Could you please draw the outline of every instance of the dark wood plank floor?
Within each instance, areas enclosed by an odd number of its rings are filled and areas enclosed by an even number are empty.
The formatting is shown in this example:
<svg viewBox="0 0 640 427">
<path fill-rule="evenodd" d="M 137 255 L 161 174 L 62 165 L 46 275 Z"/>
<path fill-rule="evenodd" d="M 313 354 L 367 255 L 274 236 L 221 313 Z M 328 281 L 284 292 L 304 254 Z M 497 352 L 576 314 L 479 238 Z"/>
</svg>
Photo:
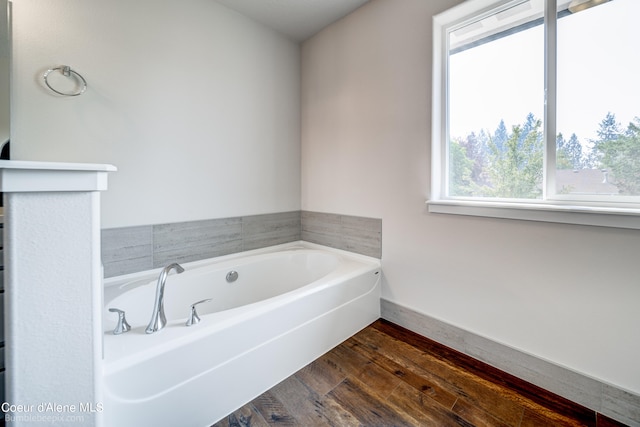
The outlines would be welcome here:
<svg viewBox="0 0 640 427">
<path fill-rule="evenodd" d="M 583 426 L 610 427 L 623 425 L 464 355 L 386 321 L 379 320 L 216 424 L 216 427 L 311 426 L 491 426 L 503 427 L 556 426 Z"/>
</svg>

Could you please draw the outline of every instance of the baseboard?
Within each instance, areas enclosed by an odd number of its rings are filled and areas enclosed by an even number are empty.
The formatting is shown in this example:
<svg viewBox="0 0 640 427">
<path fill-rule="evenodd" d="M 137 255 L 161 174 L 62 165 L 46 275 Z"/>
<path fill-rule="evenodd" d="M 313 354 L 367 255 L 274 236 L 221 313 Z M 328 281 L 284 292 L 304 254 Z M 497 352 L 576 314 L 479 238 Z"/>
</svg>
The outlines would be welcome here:
<svg viewBox="0 0 640 427">
<path fill-rule="evenodd" d="M 387 320 L 490 365 L 521 379 L 630 426 L 640 427 L 640 395 L 635 394 L 513 348 L 486 338 L 387 300 L 381 298 L 381 317 Z"/>
</svg>

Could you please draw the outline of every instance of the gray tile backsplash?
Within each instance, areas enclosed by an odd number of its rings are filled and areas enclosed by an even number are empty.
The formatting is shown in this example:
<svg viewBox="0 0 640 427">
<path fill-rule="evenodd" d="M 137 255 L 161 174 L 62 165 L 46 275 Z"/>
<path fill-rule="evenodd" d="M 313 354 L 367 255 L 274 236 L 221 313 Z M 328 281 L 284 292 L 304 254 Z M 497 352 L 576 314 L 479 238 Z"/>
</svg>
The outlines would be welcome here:
<svg viewBox="0 0 640 427">
<path fill-rule="evenodd" d="M 153 225 L 153 261 L 154 267 L 162 267 L 173 262 L 187 262 L 210 258 L 242 251 L 242 226 L 243 218 L 237 217 L 235 218 L 227 218 Z"/>
<path fill-rule="evenodd" d="M 301 211 L 163 224 L 107 229 L 102 229 L 102 259 L 106 278 L 162 267 L 172 262 L 187 262 L 285 243 L 302 240 L 373 256 L 379 258 L 381 253 L 381 220 L 376 219 Z"/>
<path fill-rule="evenodd" d="M 374 257 L 381 258 L 382 219 L 303 211 L 302 211 L 301 216 L 302 229 L 301 234 L 302 240 L 327 246 L 350 251 Z"/>
<path fill-rule="evenodd" d="M 105 277 L 111 277 L 134 272 L 148 270 L 153 268 L 153 227 L 149 225 L 147 226 L 140 226 L 109 229 L 103 229 L 101 232 L 102 259 Z"/>
<path fill-rule="evenodd" d="M 243 251 L 255 249 L 300 240 L 300 236 L 301 220 L 300 211 L 294 211 L 275 214 L 269 214 L 249 216 L 243 217 L 242 226 L 242 235 Z"/>
</svg>

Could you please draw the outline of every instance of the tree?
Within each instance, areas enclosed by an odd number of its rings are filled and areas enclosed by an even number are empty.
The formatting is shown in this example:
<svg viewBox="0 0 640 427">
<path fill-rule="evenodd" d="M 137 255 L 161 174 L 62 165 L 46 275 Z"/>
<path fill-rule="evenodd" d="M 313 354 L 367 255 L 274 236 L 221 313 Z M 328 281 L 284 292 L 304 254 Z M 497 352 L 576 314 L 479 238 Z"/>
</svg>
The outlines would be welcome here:
<svg viewBox="0 0 640 427">
<path fill-rule="evenodd" d="M 556 140 L 556 165 L 557 169 L 570 169 L 577 170 L 582 169 L 583 165 L 582 154 L 582 146 L 574 132 L 568 141 L 566 141 L 561 133 L 559 133 Z"/>
<path fill-rule="evenodd" d="M 491 186 L 485 189 L 487 194 L 494 197 L 509 198 L 538 198 L 542 193 L 543 161 L 543 140 L 541 130 L 541 121 L 529 116 L 524 126 L 517 125 L 512 127 L 512 132 L 508 137 L 501 150 L 493 138 L 489 144 L 491 152 L 489 165 L 489 174 L 491 178 Z M 526 133 L 523 137 L 523 128 L 530 124 Z"/>
<path fill-rule="evenodd" d="M 567 157 L 571 163 L 574 170 L 578 170 L 583 168 L 583 154 L 582 145 L 578 139 L 576 134 L 572 133 L 570 138 L 565 147 L 565 150 Z"/>
<path fill-rule="evenodd" d="M 567 143 L 562 134 L 563 133 L 558 133 L 556 140 L 556 169 L 568 169 L 572 168 L 572 164 L 570 160 L 566 151 L 566 147 Z"/>
<path fill-rule="evenodd" d="M 601 154 L 601 160 L 603 167 L 607 168 L 613 176 L 613 180 L 621 194 L 637 196 L 640 195 L 640 117 L 635 117 L 633 122 L 630 122 L 625 133 L 599 143 L 598 149 Z"/>
<path fill-rule="evenodd" d="M 472 181 L 471 176 L 473 164 L 472 160 L 468 158 L 465 150 L 462 146 L 459 140 L 452 140 L 449 145 L 449 195 L 454 196 L 472 196 Z"/>
<path fill-rule="evenodd" d="M 590 140 L 591 144 L 591 151 L 586 159 L 586 166 L 590 168 L 600 168 L 602 164 L 603 151 L 600 146 L 604 143 L 617 140 L 622 134 L 620 127 L 621 125 L 615 120 L 615 114 L 608 112 L 605 117 L 600 123 L 597 133 L 598 139 L 594 140 Z"/>
<path fill-rule="evenodd" d="M 484 130 L 482 130 L 477 134 L 474 132 L 470 133 L 465 139 L 459 141 L 460 145 L 465 149 L 467 158 L 472 161 L 471 174 L 471 180 L 478 186 L 482 186 L 488 184 L 488 176 L 486 171 L 488 152 L 488 137 Z"/>
<path fill-rule="evenodd" d="M 508 138 L 508 132 L 503 119 L 501 120 L 494 134 L 492 141 L 496 148 L 501 152 L 505 150 L 505 145 Z"/>
<path fill-rule="evenodd" d="M 530 132 L 534 131 L 536 126 L 537 121 L 532 113 L 528 113 L 525 123 L 522 126 L 522 130 L 518 142 L 519 145 L 522 145 Z"/>
</svg>

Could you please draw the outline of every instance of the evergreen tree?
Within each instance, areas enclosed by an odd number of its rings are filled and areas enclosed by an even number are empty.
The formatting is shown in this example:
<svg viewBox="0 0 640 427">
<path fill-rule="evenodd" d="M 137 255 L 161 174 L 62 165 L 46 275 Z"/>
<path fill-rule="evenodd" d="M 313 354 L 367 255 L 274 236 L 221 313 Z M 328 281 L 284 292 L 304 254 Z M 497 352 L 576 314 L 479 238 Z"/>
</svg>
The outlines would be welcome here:
<svg viewBox="0 0 640 427">
<path fill-rule="evenodd" d="M 597 133 L 598 139 L 589 141 L 591 142 L 591 151 L 586 159 L 587 167 L 594 168 L 602 168 L 602 163 L 603 151 L 601 148 L 601 144 L 617 140 L 621 135 L 620 124 L 616 122 L 615 115 L 610 112 L 608 112 L 605 117 L 600 123 Z"/>
<path fill-rule="evenodd" d="M 563 133 L 558 133 L 556 140 L 556 169 L 572 169 L 572 164 L 569 158 L 567 151 L 567 143 L 562 134 Z"/>
<path fill-rule="evenodd" d="M 529 113 L 526 118 L 525 122 L 522 126 L 522 131 L 518 141 L 519 147 L 523 144 L 529 133 L 535 129 L 537 121 L 532 113 Z"/>
<path fill-rule="evenodd" d="M 523 129 L 529 121 L 529 117 L 523 126 L 513 126 L 512 132 L 507 138 L 501 150 L 495 140 L 491 140 L 489 145 L 491 150 L 489 174 L 491 178 L 491 187 L 485 189 L 489 196 L 504 198 L 537 198 L 541 196 L 542 192 L 543 162 L 543 140 L 541 130 L 541 121 L 534 119 L 527 135 L 523 137 Z"/>
<path fill-rule="evenodd" d="M 570 138 L 565 147 L 565 151 L 568 159 L 571 163 L 574 170 L 578 170 L 583 168 L 583 160 L 582 145 L 579 141 L 575 133 L 572 133 Z"/>
<path fill-rule="evenodd" d="M 617 139 L 621 135 L 620 124 L 616 122 L 615 115 L 610 112 L 609 111 L 601 122 L 597 134 L 600 141 L 608 141 Z"/>
<path fill-rule="evenodd" d="M 624 134 L 600 142 L 598 148 L 602 156 L 602 165 L 612 173 L 614 183 L 618 188 L 620 194 L 636 196 L 640 195 L 640 118 L 636 117 L 628 126 Z"/>
<path fill-rule="evenodd" d="M 558 133 L 557 137 L 556 138 L 556 147 L 557 151 L 560 151 L 564 149 L 566 145 L 566 141 L 562 133 Z"/>
<path fill-rule="evenodd" d="M 569 169 L 578 170 L 583 168 L 582 150 L 582 146 L 574 132 L 568 141 L 566 141 L 561 133 L 559 133 L 556 140 L 556 165 L 557 169 Z"/>
<path fill-rule="evenodd" d="M 494 134 L 492 139 L 492 143 L 498 151 L 502 152 L 506 149 L 505 145 L 508 138 L 508 132 L 503 119 L 501 120 Z"/>
</svg>

